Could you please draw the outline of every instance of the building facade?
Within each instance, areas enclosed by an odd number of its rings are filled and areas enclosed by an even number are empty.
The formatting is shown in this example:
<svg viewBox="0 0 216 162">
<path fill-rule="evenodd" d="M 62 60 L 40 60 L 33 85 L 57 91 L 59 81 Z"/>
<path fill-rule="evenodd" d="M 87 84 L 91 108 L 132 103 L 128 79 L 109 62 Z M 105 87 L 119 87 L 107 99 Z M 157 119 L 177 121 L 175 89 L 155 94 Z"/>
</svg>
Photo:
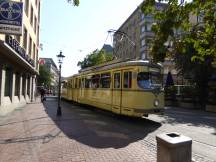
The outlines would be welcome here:
<svg viewBox="0 0 216 162">
<path fill-rule="evenodd" d="M 139 6 L 127 19 L 120 27 L 115 33 L 114 36 L 113 40 L 114 52 L 115 57 L 123 59 L 150 59 L 149 52 L 149 47 L 151 40 L 154 36 L 154 34 L 151 30 L 152 25 L 155 21 L 152 15 L 144 15 L 141 10 Z M 166 4 L 160 3 L 156 3 L 156 9 L 161 10 L 166 6 Z"/>
<path fill-rule="evenodd" d="M 113 43 L 114 50 L 113 55 L 118 59 L 136 59 L 151 60 L 152 58 L 149 54 L 149 53 L 151 42 L 154 36 L 154 34 L 151 29 L 152 26 L 155 21 L 152 15 L 144 15 L 141 10 L 139 6 L 127 19 L 114 34 Z M 166 59 L 164 63 L 163 62 L 164 68 L 164 82 L 165 82 L 168 72 L 171 72 L 176 79 L 177 75 L 177 72 L 175 68 L 174 62 L 172 60 Z M 157 10 L 161 10 L 165 8 L 167 4 L 161 3 L 156 3 L 155 7 L 156 7 Z"/>
<path fill-rule="evenodd" d="M 114 34 L 113 41 L 113 55 L 118 59 L 139 59 L 140 57 L 140 34 L 141 36 L 140 27 L 140 23 L 141 11 L 138 7 L 127 19 Z"/>
<path fill-rule="evenodd" d="M 40 0 L 14 0 L 12 1 L 23 2 L 23 8 L 22 35 L 20 36 L 0 34 L 0 115 L 4 115 L 10 112 L 16 108 L 24 106 L 27 103 L 31 102 L 35 100 L 36 84 L 36 79 L 38 74 L 38 61 L 39 39 L 40 17 Z"/>
<path fill-rule="evenodd" d="M 52 58 L 40 58 L 39 61 L 40 65 L 42 65 L 46 66 L 52 76 L 51 81 L 51 83 L 50 87 L 47 87 L 48 91 L 49 89 L 53 95 L 56 95 L 58 91 L 58 83 L 59 75 L 59 71 L 55 63 Z"/>
</svg>

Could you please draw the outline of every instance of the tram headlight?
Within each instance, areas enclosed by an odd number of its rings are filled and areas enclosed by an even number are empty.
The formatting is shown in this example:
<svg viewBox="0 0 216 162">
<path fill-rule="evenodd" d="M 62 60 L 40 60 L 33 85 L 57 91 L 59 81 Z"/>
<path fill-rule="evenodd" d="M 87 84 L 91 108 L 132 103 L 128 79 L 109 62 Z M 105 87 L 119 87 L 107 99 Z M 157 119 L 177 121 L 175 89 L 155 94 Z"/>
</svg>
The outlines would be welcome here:
<svg viewBox="0 0 216 162">
<path fill-rule="evenodd" d="M 159 104 L 159 100 L 155 100 L 154 102 L 154 106 L 156 106 L 156 108 Z"/>
</svg>

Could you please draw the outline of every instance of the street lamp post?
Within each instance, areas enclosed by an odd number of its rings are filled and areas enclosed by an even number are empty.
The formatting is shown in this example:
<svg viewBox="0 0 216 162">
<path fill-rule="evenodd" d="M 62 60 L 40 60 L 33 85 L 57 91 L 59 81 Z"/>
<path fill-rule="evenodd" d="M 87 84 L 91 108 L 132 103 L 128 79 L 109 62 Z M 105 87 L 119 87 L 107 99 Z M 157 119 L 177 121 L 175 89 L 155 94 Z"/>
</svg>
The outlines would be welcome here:
<svg viewBox="0 0 216 162">
<path fill-rule="evenodd" d="M 65 57 L 62 53 L 62 52 L 61 50 L 59 55 L 57 55 L 59 66 L 59 83 L 58 87 L 59 85 L 58 90 L 58 105 L 57 112 L 57 116 L 61 116 L 62 114 L 60 102 L 61 100 L 61 65 L 63 62 L 63 58 Z"/>
</svg>

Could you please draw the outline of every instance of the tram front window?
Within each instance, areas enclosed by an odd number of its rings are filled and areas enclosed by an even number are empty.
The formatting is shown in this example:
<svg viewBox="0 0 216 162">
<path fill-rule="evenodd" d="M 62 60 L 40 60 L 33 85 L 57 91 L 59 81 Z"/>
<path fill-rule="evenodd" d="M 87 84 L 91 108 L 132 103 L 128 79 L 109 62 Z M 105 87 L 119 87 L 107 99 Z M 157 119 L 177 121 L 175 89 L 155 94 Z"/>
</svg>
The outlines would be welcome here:
<svg viewBox="0 0 216 162">
<path fill-rule="evenodd" d="M 160 75 L 161 74 L 157 73 L 142 72 L 138 73 L 137 78 L 137 83 L 140 88 L 145 89 L 152 89 L 161 87 L 161 82 Z"/>
</svg>

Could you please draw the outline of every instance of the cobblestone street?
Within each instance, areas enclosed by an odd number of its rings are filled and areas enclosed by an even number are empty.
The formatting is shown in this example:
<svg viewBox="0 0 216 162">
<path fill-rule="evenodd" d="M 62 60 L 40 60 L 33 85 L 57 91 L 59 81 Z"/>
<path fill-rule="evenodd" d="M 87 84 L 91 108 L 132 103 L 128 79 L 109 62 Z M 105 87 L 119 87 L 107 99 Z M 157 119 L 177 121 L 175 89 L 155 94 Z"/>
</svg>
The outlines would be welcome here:
<svg viewBox="0 0 216 162">
<path fill-rule="evenodd" d="M 55 100 L 49 99 L 44 104 L 37 102 L 33 104 L 29 104 L 23 108 L 17 109 L 10 114 L 0 119 L 0 162 L 12 162 L 16 161 L 21 162 L 70 162 L 128 162 L 156 162 L 156 146 L 155 135 L 160 132 L 159 129 L 163 127 L 159 117 L 158 121 L 146 119 L 136 119 L 118 116 L 104 111 L 98 110 L 88 107 L 83 108 L 79 105 L 73 104 L 66 102 L 62 102 L 62 117 L 56 117 L 56 112 L 57 104 Z M 202 162 L 206 161 L 211 162 L 215 161 L 206 157 L 193 153 L 193 161 Z M 152 118 L 157 118 L 153 116 Z"/>
</svg>

